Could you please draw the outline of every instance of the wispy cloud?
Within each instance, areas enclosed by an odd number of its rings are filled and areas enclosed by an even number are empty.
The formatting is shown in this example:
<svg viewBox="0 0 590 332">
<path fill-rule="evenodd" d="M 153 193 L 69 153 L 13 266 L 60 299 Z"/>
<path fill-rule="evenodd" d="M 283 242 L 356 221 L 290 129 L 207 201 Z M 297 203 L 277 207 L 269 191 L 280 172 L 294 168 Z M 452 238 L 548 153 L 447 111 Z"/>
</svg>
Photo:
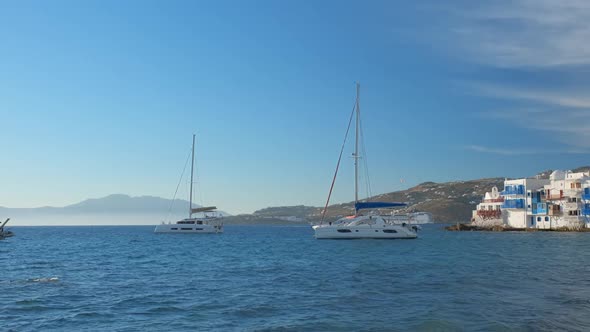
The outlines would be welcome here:
<svg viewBox="0 0 590 332">
<path fill-rule="evenodd" d="M 541 155 L 549 153 L 570 154 L 586 154 L 590 153 L 590 149 L 579 148 L 559 149 L 532 149 L 528 148 L 524 149 L 520 149 L 501 147 L 494 147 L 478 145 L 469 145 L 462 147 L 467 150 L 483 153 L 503 155 L 507 156 L 528 155 Z"/>
<path fill-rule="evenodd" d="M 487 81 L 483 77 L 479 82 L 469 82 L 471 90 L 478 95 L 502 101 L 506 108 L 492 111 L 481 110 L 481 116 L 500 119 L 525 129 L 540 132 L 546 142 L 554 142 L 562 148 L 555 152 L 567 153 L 590 153 L 590 98 L 587 93 L 590 89 L 590 78 L 587 74 L 590 66 L 590 0 L 500 0 L 488 2 L 471 2 L 449 9 L 454 46 L 464 60 L 518 75 L 519 80 Z M 548 152 L 528 149 L 518 150 L 470 144 L 466 149 L 479 152 L 505 155 L 538 154 Z M 552 75 L 556 75 L 560 80 L 551 81 Z"/>
<path fill-rule="evenodd" d="M 470 9 L 465 7 L 450 9 L 458 19 L 453 30 L 455 37 L 459 39 L 464 51 L 475 61 L 502 67 L 518 67 L 535 66 L 540 67 L 570 65 L 590 64 L 590 44 L 586 41 L 590 40 L 590 1 L 582 0 L 511 0 L 505 1 L 476 2 Z"/>
<path fill-rule="evenodd" d="M 508 89 L 493 87 L 482 91 L 483 94 L 515 101 L 525 101 L 526 107 L 511 107 L 483 112 L 480 115 L 484 117 L 500 119 L 509 123 L 545 134 L 545 139 L 562 143 L 566 147 L 564 151 L 569 149 L 575 153 L 590 153 L 590 101 L 582 96 L 568 96 L 567 92 L 531 91 L 525 88 L 517 89 Z"/>
<path fill-rule="evenodd" d="M 506 148 L 490 147 L 478 145 L 470 145 L 463 147 L 467 150 L 478 152 L 495 154 L 511 156 L 514 155 L 525 155 L 536 154 L 543 153 L 540 151 L 535 151 L 528 149 L 514 149 Z"/>
<path fill-rule="evenodd" d="M 472 86 L 481 94 L 507 99 L 517 99 L 534 102 L 540 105 L 548 105 L 561 107 L 585 109 L 590 109 L 590 99 L 587 95 L 577 91 L 558 89 L 543 89 L 545 90 L 527 88 L 527 87 L 502 86 L 476 83 Z"/>
</svg>

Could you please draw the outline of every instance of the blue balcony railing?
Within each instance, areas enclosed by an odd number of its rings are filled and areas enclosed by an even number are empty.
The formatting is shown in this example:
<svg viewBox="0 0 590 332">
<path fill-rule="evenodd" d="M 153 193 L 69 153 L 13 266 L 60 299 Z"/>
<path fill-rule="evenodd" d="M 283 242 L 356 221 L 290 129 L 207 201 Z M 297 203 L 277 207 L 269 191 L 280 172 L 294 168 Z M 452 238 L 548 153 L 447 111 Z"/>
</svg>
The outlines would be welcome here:
<svg viewBox="0 0 590 332">
<path fill-rule="evenodd" d="M 532 213 L 533 214 L 547 214 L 547 209 L 545 208 L 546 209 L 540 208 L 533 208 Z"/>
<path fill-rule="evenodd" d="M 509 186 L 505 186 L 504 190 L 500 193 L 503 195 L 523 195 L 525 194 L 525 190 L 524 185 L 507 185 Z"/>
<path fill-rule="evenodd" d="M 512 200 L 505 200 L 502 206 L 502 208 L 507 209 L 523 209 L 525 205 L 524 203 L 524 199 L 514 199 Z"/>
</svg>

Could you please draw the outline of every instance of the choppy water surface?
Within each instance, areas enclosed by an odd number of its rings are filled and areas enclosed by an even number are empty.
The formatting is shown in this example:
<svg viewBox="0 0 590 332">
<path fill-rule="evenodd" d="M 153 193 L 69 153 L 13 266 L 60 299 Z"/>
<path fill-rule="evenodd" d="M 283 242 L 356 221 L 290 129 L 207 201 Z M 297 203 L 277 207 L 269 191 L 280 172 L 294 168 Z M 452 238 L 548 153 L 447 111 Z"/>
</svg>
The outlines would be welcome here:
<svg viewBox="0 0 590 332">
<path fill-rule="evenodd" d="M 590 233 L 513 233 L 445 232 L 437 225 L 428 225 L 417 240 L 315 240 L 309 227 L 227 226 L 224 235 L 154 235 L 151 227 L 12 227 L 17 236 L 0 242 L 0 330 L 35 331 L 89 330 L 96 331 L 201 330 L 469 330 L 590 330 Z"/>
</svg>

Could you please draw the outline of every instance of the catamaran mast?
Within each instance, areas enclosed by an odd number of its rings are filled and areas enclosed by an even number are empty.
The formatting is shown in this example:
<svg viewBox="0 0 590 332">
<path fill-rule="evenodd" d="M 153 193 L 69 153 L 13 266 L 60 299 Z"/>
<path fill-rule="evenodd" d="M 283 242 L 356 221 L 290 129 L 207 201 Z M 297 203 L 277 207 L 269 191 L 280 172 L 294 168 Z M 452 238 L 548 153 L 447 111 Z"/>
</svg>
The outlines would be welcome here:
<svg viewBox="0 0 590 332">
<path fill-rule="evenodd" d="M 359 157 L 358 153 L 359 139 L 359 133 L 360 111 L 360 85 L 357 81 L 356 86 L 356 117 L 355 140 L 354 164 L 355 168 L 355 207 L 358 202 L 358 161 Z"/>
<path fill-rule="evenodd" d="M 193 134 L 192 148 L 192 152 L 191 171 L 190 187 L 189 202 L 189 218 L 192 218 L 192 206 L 193 186 L 193 179 L 194 159 L 194 154 L 195 138 L 195 134 Z"/>
</svg>

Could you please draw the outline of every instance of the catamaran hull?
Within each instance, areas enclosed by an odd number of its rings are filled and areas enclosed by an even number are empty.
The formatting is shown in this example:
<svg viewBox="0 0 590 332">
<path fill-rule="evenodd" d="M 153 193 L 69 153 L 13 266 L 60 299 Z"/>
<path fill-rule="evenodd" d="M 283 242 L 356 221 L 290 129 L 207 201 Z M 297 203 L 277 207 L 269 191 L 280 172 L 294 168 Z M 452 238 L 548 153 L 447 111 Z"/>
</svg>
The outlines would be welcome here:
<svg viewBox="0 0 590 332">
<path fill-rule="evenodd" d="M 382 228 L 359 227 L 351 226 L 347 227 L 345 226 L 341 227 L 333 226 L 314 226 L 315 238 L 318 239 L 413 239 L 417 238 L 417 234 L 403 226 Z"/>
<path fill-rule="evenodd" d="M 156 225 L 154 232 L 157 233 L 166 233 L 189 234 L 210 234 L 223 233 L 223 226 L 219 225 L 189 225 L 167 224 Z"/>
</svg>

